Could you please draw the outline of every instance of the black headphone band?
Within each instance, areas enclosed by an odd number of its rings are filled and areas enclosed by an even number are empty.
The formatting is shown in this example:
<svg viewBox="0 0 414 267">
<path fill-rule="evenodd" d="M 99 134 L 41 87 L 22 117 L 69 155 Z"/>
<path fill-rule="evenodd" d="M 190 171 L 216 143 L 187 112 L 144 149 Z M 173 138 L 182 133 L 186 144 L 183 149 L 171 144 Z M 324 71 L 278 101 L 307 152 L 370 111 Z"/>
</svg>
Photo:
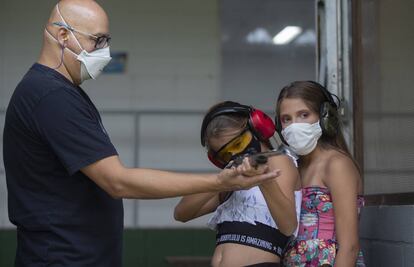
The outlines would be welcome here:
<svg viewBox="0 0 414 267">
<path fill-rule="evenodd" d="M 320 88 L 325 97 L 327 101 L 324 102 L 329 102 L 333 108 L 334 107 L 336 109 L 338 108 L 338 104 L 335 102 L 334 97 L 339 101 L 339 98 L 334 94 L 329 91 L 328 91 L 326 87 L 318 83 L 313 81 L 308 81 L 314 84 L 316 86 Z"/>
<path fill-rule="evenodd" d="M 248 119 L 252 109 L 250 106 L 243 105 L 236 102 L 228 101 L 227 101 L 223 103 L 223 105 L 218 107 L 214 109 L 209 112 L 208 113 L 203 120 L 201 128 L 201 142 L 202 146 L 205 146 L 205 132 L 207 128 L 207 127 L 212 120 L 217 117 L 224 114 L 239 114 L 247 117 Z"/>
</svg>

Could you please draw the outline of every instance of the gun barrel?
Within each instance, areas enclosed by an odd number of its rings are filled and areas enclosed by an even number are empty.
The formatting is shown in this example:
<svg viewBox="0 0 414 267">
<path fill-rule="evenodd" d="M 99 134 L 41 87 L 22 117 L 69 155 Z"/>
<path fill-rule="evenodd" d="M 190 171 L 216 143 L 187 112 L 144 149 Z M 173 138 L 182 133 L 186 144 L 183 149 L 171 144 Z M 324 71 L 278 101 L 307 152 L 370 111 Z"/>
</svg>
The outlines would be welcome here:
<svg viewBox="0 0 414 267">
<path fill-rule="evenodd" d="M 237 158 L 227 166 L 229 167 L 236 166 L 240 165 L 245 157 L 248 157 L 250 162 L 251 166 L 257 168 L 260 164 L 264 164 L 267 163 L 269 157 L 270 157 L 283 154 L 283 152 L 279 150 L 274 150 L 270 151 L 262 152 L 250 155 L 241 156 Z"/>
<path fill-rule="evenodd" d="M 254 155 L 249 157 L 250 163 L 254 168 L 258 167 L 258 165 L 267 163 L 268 159 L 269 158 L 265 155 Z"/>
</svg>

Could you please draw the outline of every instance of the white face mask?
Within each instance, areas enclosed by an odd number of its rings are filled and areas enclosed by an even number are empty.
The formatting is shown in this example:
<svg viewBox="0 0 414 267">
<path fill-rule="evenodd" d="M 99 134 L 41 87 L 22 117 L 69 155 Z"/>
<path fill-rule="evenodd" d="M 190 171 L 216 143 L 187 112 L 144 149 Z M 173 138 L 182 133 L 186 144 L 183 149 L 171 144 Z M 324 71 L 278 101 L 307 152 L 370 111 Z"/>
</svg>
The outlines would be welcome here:
<svg viewBox="0 0 414 267">
<path fill-rule="evenodd" d="M 80 77 L 82 82 L 90 78 L 95 79 L 100 75 L 104 68 L 111 60 L 109 46 L 104 48 L 95 50 L 89 54 L 86 50 L 82 50 L 80 54 L 76 57 L 81 63 L 81 72 Z M 73 52 L 69 48 L 69 51 Z"/>
<path fill-rule="evenodd" d="M 68 48 L 69 51 L 74 54 L 81 63 L 81 67 L 80 74 L 81 83 L 88 79 L 96 79 L 100 75 L 104 68 L 110 61 L 111 59 L 109 46 L 104 48 L 95 50 L 89 53 L 82 47 L 76 37 L 72 31 L 70 31 L 76 41 L 78 45 L 82 50 L 79 55 L 74 52 Z M 58 5 L 56 5 L 57 12 L 65 24 L 69 26 L 61 14 Z M 52 37 L 56 40 L 56 38 Z"/>
<path fill-rule="evenodd" d="M 301 155 L 306 155 L 310 153 L 314 150 L 316 146 L 318 141 L 322 134 L 322 130 L 320 126 L 319 121 L 313 124 L 307 123 L 293 123 L 281 131 L 283 137 L 290 147 L 296 154 Z"/>
</svg>

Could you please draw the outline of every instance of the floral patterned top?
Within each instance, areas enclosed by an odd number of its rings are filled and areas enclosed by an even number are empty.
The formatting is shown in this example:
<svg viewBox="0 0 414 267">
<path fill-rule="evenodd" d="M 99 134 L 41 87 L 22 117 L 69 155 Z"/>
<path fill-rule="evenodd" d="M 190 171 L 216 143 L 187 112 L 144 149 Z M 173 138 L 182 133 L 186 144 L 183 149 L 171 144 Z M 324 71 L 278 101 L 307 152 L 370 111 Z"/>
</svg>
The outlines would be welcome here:
<svg viewBox="0 0 414 267">
<path fill-rule="evenodd" d="M 302 201 L 298 235 L 296 239 L 292 240 L 288 246 L 284 258 L 284 266 L 305 267 L 330 266 L 334 266 L 335 257 L 338 246 L 335 233 L 335 225 L 333 209 L 333 205 L 330 192 L 327 188 L 319 187 L 307 187 L 302 189 Z M 359 254 L 356 266 L 361 267 L 365 267 L 361 251 Z M 361 208 L 364 204 L 364 200 L 362 196 L 358 196 L 358 215 Z"/>
</svg>

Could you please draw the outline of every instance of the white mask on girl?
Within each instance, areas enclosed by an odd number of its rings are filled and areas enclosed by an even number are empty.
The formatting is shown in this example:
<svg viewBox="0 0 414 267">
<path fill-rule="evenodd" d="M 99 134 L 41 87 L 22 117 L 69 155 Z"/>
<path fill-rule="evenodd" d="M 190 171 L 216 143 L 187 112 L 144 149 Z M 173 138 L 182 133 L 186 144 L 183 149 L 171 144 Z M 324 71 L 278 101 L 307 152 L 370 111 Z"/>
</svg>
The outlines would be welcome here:
<svg viewBox="0 0 414 267">
<path fill-rule="evenodd" d="M 319 121 L 313 124 L 307 123 L 293 123 L 284 129 L 283 129 L 281 133 L 283 137 L 293 151 L 294 152 L 299 155 L 306 155 L 312 152 L 316 147 L 318 141 L 322 134 L 322 131 Z"/>
</svg>

